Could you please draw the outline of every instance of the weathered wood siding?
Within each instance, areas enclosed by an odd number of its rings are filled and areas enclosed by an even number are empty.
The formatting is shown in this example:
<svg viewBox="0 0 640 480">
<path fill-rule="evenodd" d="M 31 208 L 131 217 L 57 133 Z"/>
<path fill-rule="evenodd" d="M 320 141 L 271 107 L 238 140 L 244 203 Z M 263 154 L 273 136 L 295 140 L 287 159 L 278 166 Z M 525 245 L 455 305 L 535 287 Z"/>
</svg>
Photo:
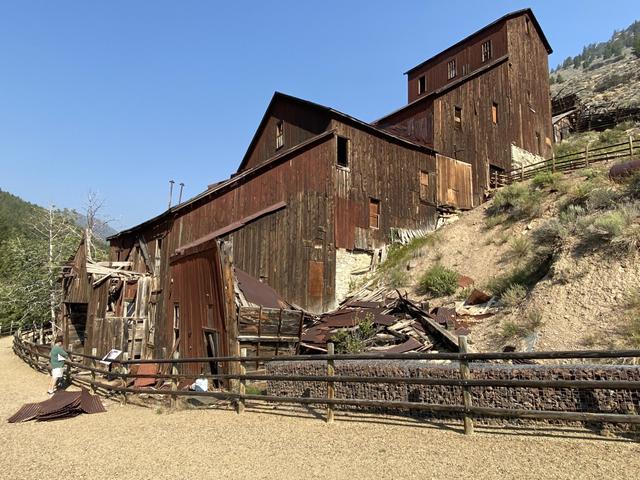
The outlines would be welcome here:
<svg viewBox="0 0 640 480">
<path fill-rule="evenodd" d="M 437 174 L 437 181 L 438 185 L 437 192 L 438 197 L 437 200 L 439 206 L 444 205 L 462 209 L 469 209 L 473 207 L 473 192 L 472 169 L 470 164 L 441 155 L 436 154 Z"/>
<path fill-rule="evenodd" d="M 489 163 L 506 170 L 511 167 L 511 128 L 512 116 L 510 112 L 508 94 L 509 90 L 508 61 L 503 61 L 481 75 L 470 79 L 462 83 L 456 88 L 442 94 L 434 99 L 434 148 L 443 155 L 463 161 L 472 165 L 473 176 L 474 204 L 478 206 L 483 200 L 483 192 L 488 186 L 488 175 Z M 492 110 L 494 102 L 497 106 L 497 123 L 493 123 Z M 461 122 L 457 123 L 454 117 L 456 108 L 460 108 Z"/>
<path fill-rule="evenodd" d="M 274 156 L 277 152 L 289 149 L 321 133 L 326 130 L 330 120 L 326 113 L 312 109 L 290 101 L 280 100 L 272 105 L 269 116 L 265 119 L 266 123 L 259 136 L 249 148 L 248 155 L 243 164 L 242 170 L 246 170 L 259 164 Z M 279 121 L 283 121 L 284 135 L 282 148 L 276 149 L 276 125 Z"/>
<path fill-rule="evenodd" d="M 429 99 L 425 99 L 424 101 L 418 102 L 384 118 L 380 121 L 376 123 L 376 125 L 390 132 L 401 136 L 423 145 L 434 146 L 433 104 L 433 100 Z"/>
<path fill-rule="evenodd" d="M 526 23 L 528 16 L 524 15 L 507 21 L 507 32 L 510 64 L 509 65 L 509 96 L 511 107 L 512 122 L 511 141 L 519 147 L 546 158 L 550 158 L 552 153 L 553 130 L 551 118 L 551 104 L 548 77 L 548 53 L 537 31 L 530 23 L 528 33 Z M 537 140 L 536 132 L 540 135 L 540 145 Z"/>
<path fill-rule="evenodd" d="M 334 163 L 332 168 L 336 186 L 335 205 L 335 240 L 336 248 L 357 249 L 373 249 L 389 243 L 391 228 L 421 229 L 434 227 L 436 219 L 435 202 L 435 181 L 434 183 L 432 201 L 424 202 L 420 201 L 420 172 L 435 173 L 435 156 L 418 149 L 407 148 L 387 139 L 367 134 L 359 129 L 334 120 L 332 126 L 338 135 L 348 138 L 350 155 L 348 168 L 342 168 Z M 380 227 L 376 229 L 369 226 L 369 205 L 372 198 L 380 201 Z M 334 140 L 333 149 L 337 148 Z"/>
<path fill-rule="evenodd" d="M 501 57 L 507 53 L 507 37 L 505 23 L 500 23 L 472 38 L 467 42 L 441 52 L 427 63 L 408 73 L 408 99 L 409 103 L 463 77 L 463 65 L 467 65 L 469 75 L 483 66 L 487 63 L 482 61 L 482 42 L 491 41 L 493 59 Z M 456 60 L 457 75 L 452 79 L 448 79 L 448 61 Z M 426 79 L 426 89 L 424 94 L 418 94 L 418 79 L 424 75 Z"/>
</svg>

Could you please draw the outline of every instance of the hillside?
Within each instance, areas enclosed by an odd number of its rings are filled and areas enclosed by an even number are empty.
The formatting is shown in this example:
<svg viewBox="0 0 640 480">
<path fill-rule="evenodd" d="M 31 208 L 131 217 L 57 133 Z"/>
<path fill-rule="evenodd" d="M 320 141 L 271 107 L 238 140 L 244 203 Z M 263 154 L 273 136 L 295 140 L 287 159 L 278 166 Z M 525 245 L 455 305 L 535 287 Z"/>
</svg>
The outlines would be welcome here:
<svg viewBox="0 0 640 480">
<path fill-rule="evenodd" d="M 51 317 L 51 302 L 57 305 L 60 294 L 60 285 L 57 280 L 61 267 L 76 250 L 83 230 L 79 223 L 83 217 L 76 212 L 67 210 L 54 210 L 50 216 L 49 211 L 37 205 L 25 201 L 16 196 L 4 191 L 0 191 L 0 325 L 12 323 L 42 323 Z M 99 240 L 92 243 L 94 258 L 106 258 L 106 244 Z"/>
<path fill-rule="evenodd" d="M 498 191 L 493 200 L 471 211 L 463 213 L 457 221 L 440 229 L 427 237 L 391 251 L 377 275 L 380 284 L 406 293 L 417 302 L 429 302 L 430 308 L 442 306 L 454 308 L 458 311 L 457 331 L 469 330 L 469 338 L 476 350 L 499 350 L 510 344 L 520 350 L 541 350 L 640 347 L 640 261 L 638 254 L 640 243 L 640 176 L 624 184 L 616 184 L 607 179 L 609 165 L 601 165 L 567 175 L 544 173 L 525 183 L 511 185 Z M 477 288 L 493 296 L 496 303 L 486 310 L 487 316 L 465 316 L 463 303 L 473 288 Z M 456 284 L 460 275 L 471 277 L 474 286 L 463 288 Z"/>
<path fill-rule="evenodd" d="M 640 21 L 636 21 L 627 28 L 619 32 L 615 32 L 608 41 L 585 46 L 581 54 L 568 58 L 550 72 L 551 93 L 552 100 L 576 94 L 580 103 L 593 112 L 640 107 Z"/>
</svg>

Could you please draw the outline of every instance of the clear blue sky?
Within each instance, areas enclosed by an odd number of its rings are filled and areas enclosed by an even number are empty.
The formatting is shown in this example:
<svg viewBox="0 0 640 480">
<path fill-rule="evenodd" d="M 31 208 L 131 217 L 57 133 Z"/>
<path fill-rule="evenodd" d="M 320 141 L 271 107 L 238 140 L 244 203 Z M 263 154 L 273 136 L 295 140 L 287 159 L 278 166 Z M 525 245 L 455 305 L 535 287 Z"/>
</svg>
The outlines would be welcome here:
<svg viewBox="0 0 640 480">
<path fill-rule="evenodd" d="M 169 178 L 184 182 L 186 198 L 201 192 L 208 184 L 228 177 L 237 167 L 271 97 L 276 90 L 328 105 L 369 122 L 407 102 L 404 71 L 508 12 L 531 6 L 554 49 L 550 66 L 580 52 L 584 44 L 608 39 L 614 29 L 622 29 L 640 16 L 638 0 L 622 1 L 415 1 L 232 1 L 39 1 L 0 1 L 0 187 L 37 204 L 81 209 L 89 190 L 100 192 L 118 230 L 151 218 L 167 207 Z"/>
</svg>

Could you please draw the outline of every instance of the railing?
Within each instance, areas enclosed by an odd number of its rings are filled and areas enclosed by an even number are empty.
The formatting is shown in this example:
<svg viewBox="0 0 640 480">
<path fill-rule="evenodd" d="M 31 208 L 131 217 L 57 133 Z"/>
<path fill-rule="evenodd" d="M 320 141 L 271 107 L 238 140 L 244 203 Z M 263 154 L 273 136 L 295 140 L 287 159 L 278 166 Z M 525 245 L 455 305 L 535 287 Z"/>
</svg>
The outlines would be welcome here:
<svg viewBox="0 0 640 480">
<path fill-rule="evenodd" d="M 99 357 L 75 354 L 67 363 L 67 375 L 72 382 L 102 394 L 120 397 L 121 402 L 126 403 L 128 394 L 165 395 L 170 397 L 171 405 L 175 406 L 178 396 L 209 397 L 233 402 L 238 413 L 243 413 L 247 401 L 254 401 L 308 405 L 326 405 L 328 422 L 333 421 L 335 407 L 366 407 L 375 409 L 421 411 L 443 416 L 464 417 L 464 431 L 468 434 L 473 432 L 474 419 L 488 417 L 621 424 L 640 424 L 640 407 L 637 403 L 640 380 L 562 380 L 473 378 L 472 362 L 485 361 L 559 360 L 574 359 L 640 359 L 640 350 L 470 353 L 466 352 L 466 337 L 459 337 L 460 349 L 460 353 L 403 353 L 332 354 L 333 345 L 329 344 L 329 354 L 263 357 L 247 356 L 244 348 L 240 356 L 133 360 L 113 361 L 111 370 L 98 367 Z M 477 389 L 568 389 L 580 391 L 624 391 L 632 393 L 632 407 L 627 403 L 623 409 L 627 413 L 528 409 L 524 408 L 498 408 L 474 405 L 471 393 Z M 336 375 L 336 361 L 391 360 L 445 360 L 457 362 L 458 378 L 440 378 L 413 376 L 388 376 Z M 389 401 L 366 398 L 336 398 L 336 384 L 363 384 L 414 385 L 412 386 L 455 387 L 460 388 L 459 402 L 454 404 L 413 401 Z M 247 381 L 290 382 L 316 382 L 326 386 L 326 396 L 286 396 L 246 393 Z M 326 374 L 316 375 L 254 373 L 248 375 L 244 368 L 245 362 L 320 362 Z M 14 352 L 35 369 L 47 371 L 48 347 L 34 344 L 16 333 L 14 343 Z M 195 391 L 178 389 L 180 380 L 199 377 L 228 382 L 229 388 L 225 391 Z M 213 362 L 227 364 L 229 373 L 197 375 L 179 373 L 179 365 Z M 127 379 L 148 378 L 171 382 L 160 389 L 127 387 Z M 151 363 L 172 367 L 169 373 L 148 374 L 130 373 L 131 366 Z M 124 379 L 121 386 L 105 383 L 96 376 L 101 375 Z M 640 379 L 640 366 L 626 366 L 639 374 L 632 377 Z"/>
<path fill-rule="evenodd" d="M 637 139 L 630 137 L 627 141 L 615 144 L 591 149 L 588 144 L 584 150 L 552 158 L 503 172 L 492 172 L 491 183 L 494 188 L 529 179 L 541 172 L 568 172 L 583 168 L 587 168 L 596 163 L 614 160 L 620 160 L 631 159 L 638 155 L 640 144 Z"/>
</svg>

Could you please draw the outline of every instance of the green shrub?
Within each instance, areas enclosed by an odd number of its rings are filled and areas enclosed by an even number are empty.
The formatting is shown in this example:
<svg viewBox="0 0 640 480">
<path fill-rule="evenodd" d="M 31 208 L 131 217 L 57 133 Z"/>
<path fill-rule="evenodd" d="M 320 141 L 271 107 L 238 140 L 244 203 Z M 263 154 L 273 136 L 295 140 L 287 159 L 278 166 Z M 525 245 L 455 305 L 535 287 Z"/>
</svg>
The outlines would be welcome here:
<svg viewBox="0 0 640 480">
<path fill-rule="evenodd" d="M 595 188 L 588 193 L 586 204 L 586 208 L 590 211 L 611 209 L 615 207 L 619 199 L 619 194 L 611 188 Z"/>
<path fill-rule="evenodd" d="M 508 221 L 508 217 L 506 214 L 500 213 L 499 214 L 491 215 L 485 217 L 485 225 L 487 229 L 491 229 L 498 225 L 500 225 Z"/>
<path fill-rule="evenodd" d="M 517 325 L 514 321 L 508 321 L 502 324 L 501 334 L 502 338 L 506 340 L 511 339 L 522 336 L 524 332 L 521 326 Z"/>
<path fill-rule="evenodd" d="M 526 297 L 527 293 L 526 288 L 521 285 L 517 284 L 513 284 L 507 288 L 501 297 L 501 301 L 504 306 L 510 308 L 515 308 L 521 305 L 524 301 Z"/>
<path fill-rule="evenodd" d="M 554 249 L 561 244 L 568 237 L 568 231 L 565 225 L 558 218 L 553 218 L 534 230 L 531 235 L 535 244 L 544 249 Z"/>
<path fill-rule="evenodd" d="M 523 235 L 515 237 L 509 242 L 510 252 L 513 257 L 517 259 L 524 259 L 531 251 L 531 244 L 530 239 Z"/>
<path fill-rule="evenodd" d="M 336 353 L 359 353 L 364 351 L 366 347 L 366 341 L 376 334 L 376 328 L 374 323 L 372 314 L 367 314 L 364 319 L 356 318 L 358 322 L 356 329 L 349 330 L 343 329 L 336 332 L 331 338 L 335 346 Z"/>
<path fill-rule="evenodd" d="M 615 237 L 621 234 L 628 221 L 624 213 L 617 210 L 615 211 L 608 212 L 596 217 L 592 222 L 592 226 L 595 231 L 609 237 Z"/>
<path fill-rule="evenodd" d="M 535 175 L 531 182 L 534 188 L 543 188 L 548 187 L 552 189 L 557 189 L 563 177 L 562 173 L 553 173 L 550 171 L 544 171 Z"/>
<path fill-rule="evenodd" d="M 542 195 L 541 191 L 532 191 L 525 185 L 521 183 L 514 183 L 497 191 L 492 204 L 487 210 L 487 215 L 492 216 L 503 214 L 507 214 L 507 220 L 517 220 L 534 217 L 540 215 L 540 202 Z"/>
<path fill-rule="evenodd" d="M 543 322 L 543 314 L 541 310 L 537 309 L 533 309 L 528 312 L 526 318 L 524 327 L 528 334 L 533 333 L 542 326 Z"/>
<path fill-rule="evenodd" d="M 453 294 L 457 288 L 458 275 L 455 271 L 448 269 L 441 265 L 436 264 L 424 273 L 420 278 L 419 285 L 421 293 L 426 294 L 430 294 L 438 296 L 444 296 Z"/>
<path fill-rule="evenodd" d="M 417 256 L 421 249 L 427 246 L 433 246 L 437 244 L 439 240 L 439 234 L 436 232 L 421 237 L 415 238 L 405 245 L 395 243 L 390 246 L 385 260 L 379 267 L 380 271 L 384 272 L 398 267 L 402 262 L 407 260 L 412 257 Z"/>
</svg>

